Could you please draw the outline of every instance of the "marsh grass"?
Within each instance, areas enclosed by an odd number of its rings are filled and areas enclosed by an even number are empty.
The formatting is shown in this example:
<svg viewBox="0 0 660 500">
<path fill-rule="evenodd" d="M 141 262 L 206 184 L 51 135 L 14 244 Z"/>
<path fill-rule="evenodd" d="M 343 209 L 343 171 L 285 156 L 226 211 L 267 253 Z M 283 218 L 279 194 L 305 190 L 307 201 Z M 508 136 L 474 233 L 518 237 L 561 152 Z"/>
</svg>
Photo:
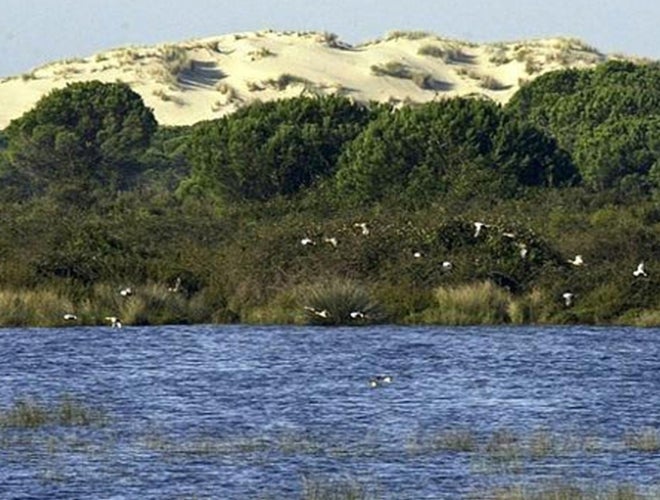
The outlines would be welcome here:
<svg viewBox="0 0 660 500">
<path fill-rule="evenodd" d="M 649 498 L 640 492 L 632 485 L 623 484 L 602 488 L 587 488 L 563 482 L 551 482 L 545 485 L 535 486 L 526 486 L 516 485 L 495 490 L 484 495 L 484 497 L 495 500 L 641 500 Z"/>
<path fill-rule="evenodd" d="M 453 429 L 427 435 L 419 435 L 413 436 L 407 440 L 406 447 L 406 451 L 410 454 L 414 455 L 442 453 L 472 453 L 479 450 L 479 444 L 475 433 L 468 429 Z"/>
<path fill-rule="evenodd" d="M 353 478 L 327 478 L 308 475 L 302 475 L 302 500 L 364 500 L 372 498 L 376 498 L 365 484 Z"/>
<path fill-rule="evenodd" d="M 306 319 L 308 323 L 320 325 L 355 325 L 371 323 L 382 321 L 383 317 L 380 305 L 365 287 L 354 281 L 342 279 L 332 279 L 302 287 L 297 291 L 300 310 L 305 311 Z M 323 317 L 312 311 L 328 311 L 327 317 Z M 350 313 L 359 312 L 364 316 L 353 318 Z"/>
<path fill-rule="evenodd" d="M 511 299 L 511 294 L 489 281 L 481 282 L 453 287 L 440 287 L 435 290 L 436 304 L 431 308 L 426 310 L 422 315 L 424 321 L 432 323 L 451 325 L 498 324 L 510 322 L 509 310 Z"/>
<path fill-rule="evenodd" d="M 638 431 L 626 433 L 624 437 L 624 443 L 627 448 L 631 450 L 641 452 L 656 453 L 660 451 L 660 435 L 657 429 L 651 428 L 643 428 Z"/>
<path fill-rule="evenodd" d="M 20 399 L 7 409 L 0 411 L 0 427 L 25 428 L 34 428 L 51 425 L 66 426 L 80 426 L 103 425 L 108 421 L 106 415 L 100 410 L 89 407 L 68 395 L 63 395 L 56 404 L 49 406 L 40 403 L 32 399 Z"/>
<path fill-rule="evenodd" d="M 17 327 L 32 326 L 50 326 L 54 324 L 63 324 L 62 314 L 73 311 L 73 302 L 52 289 L 39 289 L 31 290 L 0 290 L 0 325 Z"/>
</svg>

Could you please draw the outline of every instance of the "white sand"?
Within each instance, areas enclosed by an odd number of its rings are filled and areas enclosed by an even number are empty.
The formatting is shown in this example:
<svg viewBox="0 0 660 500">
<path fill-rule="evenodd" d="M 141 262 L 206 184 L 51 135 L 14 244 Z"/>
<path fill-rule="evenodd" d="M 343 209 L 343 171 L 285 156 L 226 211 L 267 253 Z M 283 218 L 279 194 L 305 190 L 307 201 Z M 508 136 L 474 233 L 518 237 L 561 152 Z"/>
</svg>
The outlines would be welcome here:
<svg viewBox="0 0 660 500">
<path fill-rule="evenodd" d="M 0 129 L 33 107 L 39 98 L 53 89 L 62 87 L 71 82 L 98 80 L 106 82 L 122 81 L 128 83 L 153 110 L 159 123 L 169 125 L 184 125 L 221 116 L 257 99 L 264 101 L 315 93 L 328 94 L 339 93 L 360 102 L 376 101 L 397 103 L 420 102 L 460 95 L 482 95 L 499 102 L 506 102 L 522 83 L 549 71 L 569 67 L 589 67 L 611 58 L 575 39 L 558 38 L 484 44 L 477 44 L 413 32 L 392 33 L 382 39 L 356 46 L 348 46 L 332 35 L 313 32 L 276 32 L 268 31 L 241 33 L 149 47 L 130 47 L 112 50 L 83 58 L 52 63 L 24 75 L 0 80 Z M 387 69 L 387 65 L 404 76 L 379 75 L 371 68 L 377 66 Z M 436 51 L 434 56 L 419 54 L 421 47 Z M 286 79 L 287 74 L 291 82 L 278 86 L 276 81 Z"/>
</svg>

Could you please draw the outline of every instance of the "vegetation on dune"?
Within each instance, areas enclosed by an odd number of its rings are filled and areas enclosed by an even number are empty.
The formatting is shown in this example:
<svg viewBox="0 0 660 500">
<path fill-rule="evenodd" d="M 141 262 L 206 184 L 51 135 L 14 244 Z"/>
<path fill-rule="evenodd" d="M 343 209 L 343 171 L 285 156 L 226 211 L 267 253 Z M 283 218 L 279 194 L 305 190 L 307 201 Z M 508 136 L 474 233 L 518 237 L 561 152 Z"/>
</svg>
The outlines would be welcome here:
<svg viewBox="0 0 660 500">
<path fill-rule="evenodd" d="M 660 249 L 659 168 L 660 72 L 656 63 L 643 66 L 614 62 L 589 70 L 565 70 L 545 75 L 524 86 L 506 107 L 481 99 L 452 99 L 398 109 L 385 105 L 360 106 L 343 97 L 305 97 L 250 105 L 229 116 L 188 127 L 158 127 L 149 108 L 125 84 L 79 83 L 52 92 L 0 134 L 0 281 L 3 325 L 61 325 L 64 313 L 77 312 L 78 324 L 99 324 L 106 315 L 122 315 L 127 324 L 235 321 L 362 324 L 376 321 L 446 323 L 511 322 L 658 324 L 660 300 L 656 257 Z M 314 313 L 336 307 L 333 321 Z M 127 285 L 136 291 L 130 298 L 117 295 Z M 632 275 L 643 260 L 645 275 Z M 350 312 L 368 313 L 363 318 L 350 318 Z M 571 264 L 578 253 L 584 265 Z M 477 234 L 475 221 L 485 224 Z"/>
</svg>

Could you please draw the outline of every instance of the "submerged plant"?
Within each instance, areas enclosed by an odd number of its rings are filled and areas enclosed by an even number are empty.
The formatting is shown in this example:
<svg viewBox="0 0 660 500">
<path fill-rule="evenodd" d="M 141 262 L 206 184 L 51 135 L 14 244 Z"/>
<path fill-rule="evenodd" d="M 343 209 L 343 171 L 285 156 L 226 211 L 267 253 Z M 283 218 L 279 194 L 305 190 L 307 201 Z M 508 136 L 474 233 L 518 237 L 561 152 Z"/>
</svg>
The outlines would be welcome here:
<svg viewBox="0 0 660 500">
<path fill-rule="evenodd" d="M 47 406 L 29 398 L 17 400 L 8 410 L 0 410 L 0 427 L 34 428 L 49 425 L 74 426 L 86 426 L 105 423 L 106 415 L 102 411 L 87 406 L 68 395 L 63 395 L 56 405 Z"/>
</svg>

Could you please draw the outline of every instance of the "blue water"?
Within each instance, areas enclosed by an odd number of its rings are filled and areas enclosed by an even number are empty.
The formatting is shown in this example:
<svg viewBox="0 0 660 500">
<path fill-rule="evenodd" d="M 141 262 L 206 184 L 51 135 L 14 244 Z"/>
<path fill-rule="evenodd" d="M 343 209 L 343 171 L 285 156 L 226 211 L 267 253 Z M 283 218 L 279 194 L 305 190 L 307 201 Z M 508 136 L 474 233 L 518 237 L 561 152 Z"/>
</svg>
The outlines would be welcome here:
<svg viewBox="0 0 660 500">
<path fill-rule="evenodd" d="M 304 478 L 321 481 L 348 479 L 366 485 L 375 497 L 396 499 L 481 498 L 498 487 L 509 485 L 541 485 L 558 481 L 594 486 L 629 483 L 657 492 L 660 484 L 660 453 L 635 451 L 623 445 L 625 434 L 642 429 L 660 430 L 660 329 L 562 327 L 464 328 L 379 326 L 364 328 L 209 326 L 108 329 L 104 328 L 0 329 L 0 409 L 7 409 L 20 398 L 31 398 L 47 407 L 65 394 L 109 416 L 105 426 L 73 427 L 51 426 L 34 429 L 0 428 L 0 498 L 300 498 Z M 598 444 L 596 451 L 568 450 L 556 455 L 500 463 L 485 460 L 486 454 L 432 450 L 427 444 L 447 431 L 469 430 L 483 446 L 498 431 L 506 430 L 525 439 L 541 429 L 566 440 L 590 439 Z M 393 374 L 394 382 L 373 390 L 367 382 L 375 374 Z"/>
</svg>

